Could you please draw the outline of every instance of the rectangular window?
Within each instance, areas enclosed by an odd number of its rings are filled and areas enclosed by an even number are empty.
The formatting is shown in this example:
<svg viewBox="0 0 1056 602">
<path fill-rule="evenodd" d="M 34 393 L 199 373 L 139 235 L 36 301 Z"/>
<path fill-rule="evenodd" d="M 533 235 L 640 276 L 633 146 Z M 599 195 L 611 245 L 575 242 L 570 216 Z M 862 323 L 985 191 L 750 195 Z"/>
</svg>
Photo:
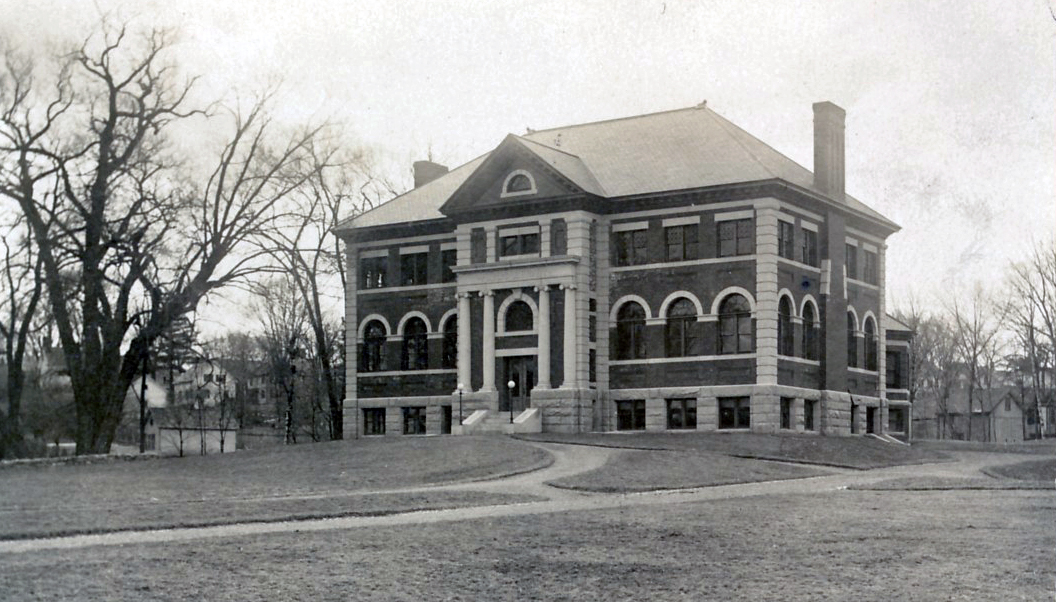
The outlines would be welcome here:
<svg viewBox="0 0 1056 602">
<path fill-rule="evenodd" d="M 452 269 L 453 267 L 457 265 L 457 249 L 446 249 L 441 251 L 441 282 L 445 283 L 456 282 L 456 276 Z"/>
<path fill-rule="evenodd" d="M 474 228 L 471 232 L 471 263 L 476 264 L 487 263 L 487 235 L 484 228 Z"/>
<path fill-rule="evenodd" d="M 617 413 L 617 430 L 645 430 L 645 400 L 620 400 L 616 401 Z"/>
<path fill-rule="evenodd" d="M 818 253 L 817 232 L 804 229 L 802 231 L 802 262 L 811 266 L 818 267 Z"/>
<path fill-rule="evenodd" d="M 422 435 L 426 434 L 426 407 L 403 407 L 403 434 L 408 435 L 413 435 L 418 434 Z"/>
<path fill-rule="evenodd" d="M 858 280 L 858 268 L 857 247 L 849 244 L 845 244 L 847 278 Z"/>
<path fill-rule="evenodd" d="M 889 432 L 898 433 L 905 433 L 905 412 L 904 408 L 889 408 L 888 412 L 889 422 L 888 428 Z"/>
<path fill-rule="evenodd" d="M 697 422 L 696 415 L 696 398 L 687 398 L 685 399 L 670 399 L 666 400 L 667 406 L 667 429 L 696 429 Z"/>
<path fill-rule="evenodd" d="M 719 429 L 745 429 L 750 428 L 750 397 L 727 397 L 718 399 L 719 413 Z"/>
<path fill-rule="evenodd" d="M 590 342 L 596 342 L 597 334 L 597 304 L 596 299 L 591 298 L 588 303 L 588 336 Z"/>
<path fill-rule="evenodd" d="M 642 265 L 648 262 L 647 243 L 647 230 L 641 230 L 623 231 L 614 233 L 616 250 L 616 266 Z"/>
<path fill-rule="evenodd" d="M 596 350 L 590 349 L 588 352 L 588 383 L 596 383 L 597 379 L 596 360 Z"/>
<path fill-rule="evenodd" d="M 804 400 L 804 430 L 809 431 L 815 431 L 815 416 L 817 400 Z"/>
<path fill-rule="evenodd" d="M 413 253 L 400 256 L 401 270 L 401 282 L 402 286 L 408 286 L 423 285 L 427 283 L 428 263 L 428 253 Z"/>
<path fill-rule="evenodd" d="M 792 406 L 793 402 L 792 398 L 782 397 L 780 399 L 780 409 L 781 429 L 792 429 Z"/>
<path fill-rule="evenodd" d="M 863 277 L 864 281 L 874 285 L 878 283 L 877 258 L 877 254 L 868 250 L 863 250 Z"/>
<path fill-rule="evenodd" d="M 740 219 L 734 220 L 722 221 L 718 223 L 718 231 L 719 257 L 725 257 L 751 254 L 753 249 L 753 232 L 751 219 Z"/>
<path fill-rule="evenodd" d="M 779 255 L 783 258 L 794 260 L 794 228 L 793 224 L 783 221 L 778 222 L 779 227 L 778 231 Z"/>
<path fill-rule="evenodd" d="M 886 386 L 890 389 L 900 389 L 905 388 L 902 384 L 900 358 L 900 354 L 896 351 L 887 351 L 885 355 L 886 357 Z"/>
<path fill-rule="evenodd" d="M 386 286 L 387 257 L 372 257 L 361 259 L 360 266 L 362 289 L 368 289 L 381 288 Z"/>
<path fill-rule="evenodd" d="M 664 228 L 667 261 L 677 261 L 697 259 L 697 252 L 699 228 L 698 224 L 688 224 L 686 225 L 671 226 Z"/>
<path fill-rule="evenodd" d="M 538 232 L 512 234 L 503 236 L 500 231 L 499 246 L 501 257 L 524 255 L 538 255 L 540 248 L 540 240 Z"/>
<path fill-rule="evenodd" d="M 364 435 L 384 435 L 386 424 L 386 412 L 385 408 L 365 408 L 363 411 Z"/>
</svg>

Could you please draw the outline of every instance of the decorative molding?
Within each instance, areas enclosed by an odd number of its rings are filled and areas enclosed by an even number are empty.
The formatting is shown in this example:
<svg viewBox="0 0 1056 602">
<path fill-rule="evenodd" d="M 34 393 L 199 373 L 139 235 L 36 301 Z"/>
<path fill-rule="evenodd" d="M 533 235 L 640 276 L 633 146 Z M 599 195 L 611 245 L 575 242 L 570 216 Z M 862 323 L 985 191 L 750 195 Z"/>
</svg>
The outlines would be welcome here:
<svg viewBox="0 0 1056 602">
<path fill-rule="evenodd" d="M 648 303 L 640 296 L 632 294 L 628 294 L 621 297 L 614 302 L 610 311 L 610 323 L 615 324 L 617 321 L 617 316 L 621 307 L 628 302 L 634 302 L 639 304 L 645 312 L 645 320 L 648 321 L 653 317 Z"/>
<path fill-rule="evenodd" d="M 705 314 L 702 304 L 695 294 L 684 290 L 680 290 L 671 293 L 664 299 L 658 311 L 657 317 L 666 320 L 668 308 L 673 302 L 681 298 L 688 298 L 695 307 L 698 318 Z"/>
<path fill-rule="evenodd" d="M 538 192 L 534 177 L 528 171 L 521 169 L 517 169 L 508 174 L 503 183 L 500 194 L 500 198 L 507 198 L 523 196 L 535 194 Z M 520 175 L 526 176 L 530 183 L 529 190 L 509 192 L 507 189 L 510 182 L 513 178 Z"/>
<path fill-rule="evenodd" d="M 407 255 L 412 254 L 429 253 L 429 245 L 414 245 L 416 246 L 399 247 L 399 255 Z"/>
<path fill-rule="evenodd" d="M 716 222 L 746 219 L 752 219 L 755 213 L 754 209 L 750 209 L 746 210 L 720 213 L 713 214 L 713 220 Z"/>
<path fill-rule="evenodd" d="M 405 333 L 403 332 L 406 322 L 415 317 L 422 319 L 425 324 L 427 333 L 434 332 L 431 326 L 430 320 L 428 318 L 423 312 L 415 310 L 407 313 L 401 318 L 397 326 L 396 335 L 401 336 Z"/>
<path fill-rule="evenodd" d="M 724 289 L 717 294 L 712 304 L 710 313 L 714 315 L 719 315 L 719 308 L 723 300 L 728 296 L 732 294 L 739 294 L 745 297 L 749 304 L 751 312 L 755 315 L 756 309 L 755 300 L 751 293 L 742 287 L 736 286 L 732 286 Z"/>
<path fill-rule="evenodd" d="M 709 258 L 692 260 L 665 262 L 657 262 L 646 264 L 626 266 L 609 267 L 609 272 L 619 272 L 650 269 L 658 269 L 689 266 L 718 264 L 751 261 L 755 261 L 757 257 L 755 254 L 715 258 Z"/>
<path fill-rule="evenodd" d="M 637 221 L 635 222 L 627 222 L 613 223 L 611 228 L 613 232 L 636 231 L 639 230 L 648 230 L 648 221 Z"/>
<path fill-rule="evenodd" d="M 364 338 L 364 333 L 366 325 L 370 322 L 376 320 L 382 323 L 385 329 L 385 333 L 387 337 L 393 334 L 393 332 L 389 323 L 385 317 L 379 314 L 372 313 L 362 319 L 358 328 L 358 339 L 361 340 Z"/>
<path fill-rule="evenodd" d="M 693 362 L 727 360 L 748 359 L 753 359 L 757 357 L 757 353 L 744 353 L 740 354 L 710 355 L 705 355 L 665 358 L 654 358 L 619 360 L 609 360 L 609 366 L 659 364 L 683 362 Z"/>
</svg>

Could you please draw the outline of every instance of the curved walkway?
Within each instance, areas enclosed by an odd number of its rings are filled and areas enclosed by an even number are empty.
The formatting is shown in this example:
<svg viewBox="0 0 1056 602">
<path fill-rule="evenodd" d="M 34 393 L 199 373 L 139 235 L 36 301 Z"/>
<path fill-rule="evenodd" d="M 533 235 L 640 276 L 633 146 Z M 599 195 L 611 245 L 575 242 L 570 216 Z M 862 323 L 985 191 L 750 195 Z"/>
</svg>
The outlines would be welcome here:
<svg viewBox="0 0 1056 602">
<path fill-rule="evenodd" d="M 807 478 L 728 485 L 681 490 L 669 490 L 635 493 L 595 493 L 549 487 L 546 482 L 600 468 L 613 456 L 628 450 L 549 443 L 532 443 L 554 455 L 554 461 L 548 468 L 494 480 L 411 488 L 373 491 L 368 493 L 392 493 L 422 491 L 475 491 L 529 494 L 549 498 L 544 501 L 411 512 L 371 517 L 349 517 L 261 523 L 254 522 L 203 527 L 118 532 L 114 533 L 0 542 L 0 553 L 19 553 L 53 549 L 64 549 L 103 545 L 174 542 L 203 538 L 347 529 L 445 522 L 554 513 L 605 508 L 642 507 L 766 495 L 809 494 L 867 485 L 894 478 L 930 476 L 939 477 L 981 477 L 981 468 L 1020 461 L 1021 455 L 956 452 L 957 462 L 903 466 L 863 471 L 842 470 L 834 474 Z"/>
</svg>

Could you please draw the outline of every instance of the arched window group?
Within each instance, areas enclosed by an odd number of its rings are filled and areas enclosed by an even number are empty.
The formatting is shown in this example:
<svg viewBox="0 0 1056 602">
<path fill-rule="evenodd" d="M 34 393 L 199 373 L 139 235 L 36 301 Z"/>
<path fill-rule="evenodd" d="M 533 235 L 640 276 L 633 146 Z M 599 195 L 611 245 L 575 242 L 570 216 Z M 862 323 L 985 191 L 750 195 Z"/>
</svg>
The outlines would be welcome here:
<svg viewBox="0 0 1056 602">
<path fill-rule="evenodd" d="M 818 320 L 813 303 L 805 303 L 802 312 L 802 319 L 803 329 L 801 357 L 810 360 L 819 360 L 818 347 Z"/>
<path fill-rule="evenodd" d="M 857 336 L 856 330 L 857 328 L 856 318 L 853 312 L 847 312 L 847 359 L 849 367 L 858 367 Z"/>
<path fill-rule="evenodd" d="M 382 351 L 386 338 L 386 329 L 383 323 L 377 320 L 373 320 L 366 325 L 364 332 L 360 366 L 360 370 L 364 372 L 372 372 L 382 370 Z"/>
<path fill-rule="evenodd" d="M 414 317 L 406 322 L 403 329 L 403 341 L 401 363 L 401 370 L 422 370 L 428 368 L 428 329 L 422 318 Z"/>
<path fill-rule="evenodd" d="M 624 360 L 629 359 L 640 359 L 646 357 L 645 338 L 645 323 L 646 315 L 644 310 L 639 303 L 631 301 L 623 304 L 617 314 L 616 331 L 616 359 Z"/>
<path fill-rule="evenodd" d="M 878 368 L 878 345 L 875 322 L 871 316 L 865 319 L 864 325 L 865 367 L 867 370 L 876 371 Z"/>
<path fill-rule="evenodd" d="M 665 344 L 667 357 L 685 357 L 699 354 L 698 347 L 693 325 L 696 321 L 697 315 L 696 307 L 689 299 L 681 298 L 672 303 L 668 309 L 665 327 Z"/>
<path fill-rule="evenodd" d="M 795 352 L 794 345 L 794 335 L 792 319 L 793 316 L 791 303 L 787 296 L 781 298 L 779 305 L 778 318 L 778 355 L 793 356 Z"/>
<path fill-rule="evenodd" d="M 720 344 L 719 349 L 719 354 L 751 353 L 752 349 L 752 338 L 751 308 L 747 300 L 742 295 L 734 294 L 725 298 L 720 306 L 719 317 Z"/>
</svg>

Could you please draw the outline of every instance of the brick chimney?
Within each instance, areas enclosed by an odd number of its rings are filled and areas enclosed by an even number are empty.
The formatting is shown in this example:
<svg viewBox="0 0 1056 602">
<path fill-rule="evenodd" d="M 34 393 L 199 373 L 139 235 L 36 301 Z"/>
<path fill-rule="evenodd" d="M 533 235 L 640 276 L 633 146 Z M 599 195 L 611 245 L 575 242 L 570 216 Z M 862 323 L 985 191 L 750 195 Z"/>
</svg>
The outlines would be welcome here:
<svg viewBox="0 0 1056 602">
<path fill-rule="evenodd" d="M 425 160 L 413 162 L 414 182 L 414 187 L 417 188 L 440 177 L 449 171 L 448 167 L 440 164 Z"/>
<path fill-rule="evenodd" d="M 817 189 L 838 201 L 844 201 L 845 189 L 845 110 L 830 102 L 825 101 L 813 104 L 814 120 L 814 184 Z"/>
</svg>

